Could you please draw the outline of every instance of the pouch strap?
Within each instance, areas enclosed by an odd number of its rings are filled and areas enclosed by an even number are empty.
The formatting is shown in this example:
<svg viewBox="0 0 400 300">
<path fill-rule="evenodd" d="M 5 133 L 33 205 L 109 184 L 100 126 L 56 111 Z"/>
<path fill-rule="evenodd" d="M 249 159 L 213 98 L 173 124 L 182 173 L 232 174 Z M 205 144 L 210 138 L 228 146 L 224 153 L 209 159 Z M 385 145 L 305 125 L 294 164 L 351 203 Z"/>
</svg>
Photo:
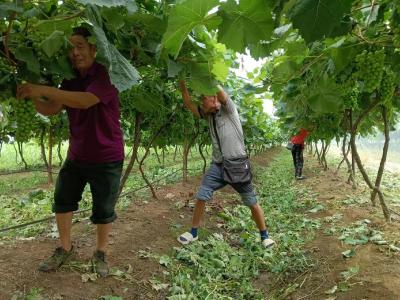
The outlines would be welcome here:
<svg viewBox="0 0 400 300">
<path fill-rule="evenodd" d="M 222 154 L 222 149 L 218 133 L 216 127 L 216 125 L 215 114 L 212 114 L 212 118 L 213 126 L 214 131 L 217 138 L 218 143 L 222 158 L 222 160 L 224 160 L 223 153 Z"/>
</svg>

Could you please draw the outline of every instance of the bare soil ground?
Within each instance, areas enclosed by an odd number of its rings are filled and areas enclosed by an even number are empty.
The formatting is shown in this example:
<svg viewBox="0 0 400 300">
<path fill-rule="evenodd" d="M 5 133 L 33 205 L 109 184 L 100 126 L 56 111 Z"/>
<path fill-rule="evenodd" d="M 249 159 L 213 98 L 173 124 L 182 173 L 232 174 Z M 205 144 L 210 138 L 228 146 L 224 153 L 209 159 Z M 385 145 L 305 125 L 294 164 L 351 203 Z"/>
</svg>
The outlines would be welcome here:
<svg viewBox="0 0 400 300">
<path fill-rule="evenodd" d="M 22 299 L 33 289 L 40 289 L 41 299 L 98 299 L 102 296 L 111 295 L 118 295 L 126 299 L 165 299 L 165 292 L 158 292 L 152 288 L 149 280 L 163 277 L 164 268 L 154 258 L 146 258 L 146 253 L 161 254 L 170 254 L 177 245 L 176 236 L 190 225 L 192 209 L 184 204 L 192 200 L 201 180 L 201 176 L 192 178 L 186 183 L 178 183 L 157 188 L 158 199 L 135 195 L 131 206 L 120 213 L 112 232 L 108 259 L 111 266 L 119 270 L 116 275 L 103 279 L 89 279 L 90 274 L 87 270 L 87 263 L 91 256 L 95 242 L 94 228 L 85 219 L 73 225 L 73 238 L 77 251 L 76 261 L 54 273 L 41 273 L 36 270 L 39 262 L 50 254 L 57 245 L 57 241 L 46 237 L 38 237 L 34 240 L 24 241 L 18 240 L 0 245 L 0 299 Z M 324 227 L 331 225 L 321 221 L 322 225 L 312 242 L 305 246 L 315 262 L 315 266 L 294 280 L 300 287 L 286 299 L 377 299 L 400 300 L 400 256 L 384 247 L 369 243 L 365 245 L 356 247 L 356 255 L 348 259 L 343 258 L 341 252 L 351 248 L 341 243 L 337 237 L 324 234 Z M 332 171 L 324 172 L 313 159 L 307 157 L 305 173 L 309 179 L 294 184 L 303 185 L 318 194 L 318 199 L 326 208 L 318 213 L 308 214 L 308 218 L 322 218 L 340 213 L 344 216 L 337 222 L 337 226 L 347 226 L 359 220 L 366 219 L 372 220 L 370 226 L 384 232 L 387 240 L 399 242 L 400 227 L 398 223 L 388 224 L 384 222 L 379 209 L 371 207 L 369 203 L 361 205 L 343 205 L 343 200 L 362 191 L 355 191 Z M 215 212 L 223 207 L 237 203 L 230 188 L 225 188 L 215 194 L 215 198 L 206 215 L 205 226 L 210 231 L 219 230 L 212 219 Z M 333 296 L 324 293 L 339 283 L 341 273 L 351 266 L 358 266 L 360 270 L 358 274 L 349 280 L 350 288 L 348 292 L 336 292 Z M 272 150 L 252 159 L 254 164 L 266 166 L 278 150 Z"/>
<path fill-rule="evenodd" d="M 353 300 L 357 299 L 396 300 L 400 299 L 400 254 L 389 250 L 387 246 L 379 246 L 372 243 L 354 246 L 344 244 L 338 238 L 339 233 L 331 236 L 323 232 L 333 224 L 322 220 L 322 225 L 312 242 L 305 246 L 315 261 L 314 267 L 295 280 L 301 287 L 288 298 L 293 299 L 344 299 Z M 324 219 L 339 214 L 343 215 L 333 226 L 338 227 L 347 227 L 358 221 L 366 219 L 372 221 L 367 227 L 384 232 L 385 240 L 400 244 L 400 224 L 397 219 L 391 225 L 384 221 L 380 207 L 373 208 L 368 198 L 369 192 L 366 196 L 363 186 L 355 191 L 347 184 L 344 176 L 337 175 L 333 170 L 323 171 L 321 166 L 311 157 L 307 157 L 305 173 L 309 178 L 296 184 L 305 186 L 316 193 L 318 201 L 326 208 L 318 213 L 311 214 L 307 217 Z M 359 272 L 348 281 L 349 290 L 345 292 L 338 291 L 332 295 L 328 293 L 335 285 L 340 287 L 339 282 L 344 280 L 340 273 L 349 269 L 350 267 L 359 268 Z M 342 252 L 355 247 L 356 256 L 349 258 L 344 258 Z M 353 205 L 343 202 L 346 199 L 364 199 L 366 203 Z"/>
<path fill-rule="evenodd" d="M 145 196 L 135 196 L 130 207 L 120 212 L 113 228 L 109 250 L 108 259 L 110 266 L 119 270 L 119 276 L 110 276 L 104 279 L 96 278 L 93 282 L 89 277 L 88 264 L 95 245 L 95 233 L 94 228 L 86 219 L 73 225 L 72 237 L 77 251 L 77 257 L 73 262 L 54 273 L 44 273 L 37 271 L 37 267 L 40 262 L 51 254 L 57 245 L 57 240 L 46 237 L 39 237 L 33 240 L 22 241 L 18 240 L 0 245 L 0 299 L 22 299 L 33 289 L 39 290 L 44 299 L 98 299 L 103 296 L 110 295 L 118 295 L 126 299 L 165 299 L 165 295 L 153 289 L 149 280 L 163 277 L 164 268 L 153 258 L 146 258 L 146 254 L 167 254 L 172 252 L 174 247 L 179 246 L 176 237 L 190 226 L 192 209 L 185 205 L 192 199 L 201 181 L 201 176 L 189 178 L 188 183 L 178 183 L 157 188 L 158 199 L 152 199 L 148 191 Z M 205 227 L 209 230 L 218 230 L 217 226 L 209 219 L 224 206 L 233 204 L 235 197 L 230 197 L 234 190 L 227 186 L 215 194 L 214 200 L 209 207 L 204 222 Z M 255 159 L 255 163 L 265 164 L 278 150 L 272 150 Z"/>
</svg>

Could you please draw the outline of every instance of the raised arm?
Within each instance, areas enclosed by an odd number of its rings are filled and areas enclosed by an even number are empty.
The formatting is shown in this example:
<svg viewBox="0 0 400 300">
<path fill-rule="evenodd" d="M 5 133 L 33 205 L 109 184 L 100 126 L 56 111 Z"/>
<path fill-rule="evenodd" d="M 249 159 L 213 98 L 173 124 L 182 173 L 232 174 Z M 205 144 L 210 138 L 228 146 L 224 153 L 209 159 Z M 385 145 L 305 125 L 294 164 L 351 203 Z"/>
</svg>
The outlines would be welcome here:
<svg viewBox="0 0 400 300">
<path fill-rule="evenodd" d="M 35 99 L 39 99 L 44 98 L 49 100 L 49 104 L 59 107 L 60 106 L 67 106 L 73 108 L 86 109 L 100 102 L 97 96 L 92 93 L 88 92 L 81 92 L 67 91 L 61 90 L 57 88 L 41 85 L 30 84 L 29 83 L 18 86 L 17 93 L 17 98 L 21 99 L 26 98 Z M 40 110 L 40 103 L 38 107 Z M 36 106 L 37 102 L 34 101 Z"/>
<path fill-rule="evenodd" d="M 198 112 L 198 108 L 192 101 L 189 92 L 187 88 L 184 80 L 180 80 L 179 82 L 179 86 L 181 91 L 184 103 L 185 106 L 192 112 L 194 116 L 199 117 L 200 117 L 199 110 Z"/>
<path fill-rule="evenodd" d="M 226 92 L 224 90 L 219 84 L 217 87 L 218 89 L 217 96 L 220 103 L 224 105 L 226 104 L 228 100 L 228 96 Z"/>
</svg>

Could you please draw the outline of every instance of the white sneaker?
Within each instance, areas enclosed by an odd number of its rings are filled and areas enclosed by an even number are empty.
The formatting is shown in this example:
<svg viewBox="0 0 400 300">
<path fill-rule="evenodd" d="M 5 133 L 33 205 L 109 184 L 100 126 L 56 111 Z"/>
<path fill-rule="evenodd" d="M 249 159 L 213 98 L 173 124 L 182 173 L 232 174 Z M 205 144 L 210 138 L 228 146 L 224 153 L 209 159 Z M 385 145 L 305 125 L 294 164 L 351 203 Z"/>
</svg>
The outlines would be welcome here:
<svg viewBox="0 0 400 300">
<path fill-rule="evenodd" d="M 262 240 L 262 243 L 263 247 L 267 248 L 271 248 L 276 244 L 275 241 L 269 238 Z"/>
<path fill-rule="evenodd" d="M 195 241 L 198 240 L 198 236 L 194 237 L 193 236 L 190 232 L 186 232 L 182 234 L 178 237 L 177 241 L 184 245 L 190 244 L 190 243 Z"/>
</svg>

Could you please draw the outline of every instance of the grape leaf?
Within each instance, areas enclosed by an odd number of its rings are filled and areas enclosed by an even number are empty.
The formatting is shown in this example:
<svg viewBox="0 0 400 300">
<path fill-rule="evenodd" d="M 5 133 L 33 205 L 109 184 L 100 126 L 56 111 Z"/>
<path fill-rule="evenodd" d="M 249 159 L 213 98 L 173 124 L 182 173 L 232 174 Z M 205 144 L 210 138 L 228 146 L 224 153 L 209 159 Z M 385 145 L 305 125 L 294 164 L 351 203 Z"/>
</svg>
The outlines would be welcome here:
<svg viewBox="0 0 400 300">
<path fill-rule="evenodd" d="M 183 67 L 183 65 L 174 61 L 170 60 L 169 59 L 167 63 L 168 67 L 168 77 L 174 77 L 179 74 Z"/>
<path fill-rule="evenodd" d="M 213 64 L 212 68 L 212 72 L 215 76 L 215 77 L 218 81 L 225 82 L 227 77 L 229 73 L 229 66 L 221 59 L 222 60 L 218 60 Z"/>
<path fill-rule="evenodd" d="M 133 25 L 138 25 L 139 22 L 141 24 L 140 25 L 144 27 L 144 29 L 160 33 L 162 34 L 165 31 L 166 27 L 166 22 L 164 22 L 164 20 L 159 17 L 148 14 L 142 13 L 136 13 L 126 18 L 126 22 Z"/>
<path fill-rule="evenodd" d="M 335 66 L 335 71 L 338 72 L 342 71 L 345 68 L 352 62 L 354 62 L 355 55 L 356 56 L 359 52 L 359 48 L 355 46 L 350 47 L 347 45 L 343 46 L 345 47 L 339 46 L 341 47 L 332 47 L 327 49 L 327 51 L 332 59 Z"/>
<path fill-rule="evenodd" d="M 306 41 L 308 43 L 315 41 L 324 37 L 329 37 L 333 36 L 337 33 L 342 33 L 342 31 L 336 31 L 341 26 L 341 22 L 345 14 L 350 12 L 351 7 L 353 0 L 338 0 L 334 1 L 328 0 L 296 0 L 296 1 L 290 13 L 289 17 L 293 24 L 293 27 L 299 29 L 301 35 Z"/>
<path fill-rule="evenodd" d="M 164 35 L 162 41 L 162 46 L 171 54 L 176 58 L 181 48 L 184 41 L 192 29 L 198 25 L 206 23 L 209 19 L 208 14 L 210 10 L 218 4 L 219 0 L 185 0 L 175 5 L 169 17 L 167 30 Z"/>
<path fill-rule="evenodd" d="M 218 89 L 216 88 L 217 83 L 213 76 L 211 72 L 211 66 L 207 63 L 191 63 L 189 67 L 191 75 L 190 80 L 190 84 L 193 89 L 199 94 L 206 95 L 215 95 Z"/>
<path fill-rule="evenodd" d="M 250 50 L 251 57 L 257 60 L 261 58 L 267 57 L 274 50 L 281 46 L 281 41 L 279 40 L 274 40 L 273 42 L 267 43 L 261 43 L 248 45 L 249 50 Z"/>
<path fill-rule="evenodd" d="M 103 296 L 99 299 L 104 300 L 123 300 L 123 298 L 118 296 L 114 296 L 106 295 L 107 296 Z"/>
<path fill-rule="evenodd" d="M 96 21 L 99 13 L 96 7 L 92 6 L 88 6 L 86 11 L 88 18 L 93 25 L 93 30 L 96 40 L 98 55 L 98 60 L 102 62 L 108 69 L 111 81 L 120 92 L 130 88 L 138 83 L 140 76 L 138 72 L 130 63 L 116 48 L 116 47 L 109 42 L 103 30 Z"/>
<path fill-rule="evenodd" d="M 115 32 L 116 32 L 124 26 L 125 22 L 124 17 L 121 16 L 119 7 L 113 7 L 109 8 L 105 8 L 101 10 L 102 15 L 106 21 L 106 26 L 111 30 Z"/>
<path fill-rule="evenodd" d="M 138 8 L 136 2 L 133 0 L 78 0 L 76 1 L 85 5 L 95 5 L 109 7 L 114 7 L 123 6 L 127 7 L 128 11 L 131 13 L 136 12 Z"/>
<path fill-rule="evenodd" d="M 272 76 L 274 81 L 279 82 L 284 82 L 286 83 L 291 77 L 299 71 L 301 65 L 297 64 L 291 57 L 286 56 L 282 56 L 275 60 L 274 66 L 272 72 Z"/>
<path fill-rule="evenodd" d="M 133 106 L 139 111 L 143 113 L 156 111 L 159 107 L 159 103 L 163 100 L 159 97 L 161 96 L 154 93 L 150 93 L 145 91 L 140 90 L 133 94 L 132 98 Z"/>
<path fill-rule="evenodd" d="M 112 7 L 118 6 L 122 6 L 126 5 L 127 1 L 125 0 L 77 0 L 77 2 L 78 2 L 85 5 L 89 4 L 101 6 Z"/>
<path fill-rule="evenodd" d="M 74 19 L 62 20 L 53 19 L 51 20 L 41 20 L 37 22 L 34 26 L 37 30 L 42 32 L 47 33 L 50 35 L 53 31 L 57 30 L 62 31 L 67 35 L 71 34 L 73 28 L 76 21 Z"/>
<path fill-rule="evenodd" d="M 17 5 L 17 3 L 13 4 L 9 3 L 11 4 L 0 4 L 0 16 L 3 17 L 9 17 L 9 12 L 23 13 L 23 9 L 22 7 Z"/>
<path fill-rule="evenodd" d="M 76 74 L 73 69 L 69 60 L 66 56 L 60 56 L 55 59 L 52 60 L 46 67 L 50 72 L 54 74 L 58 74 L 64 78 L 66 79 L 70 79 L 75 78 Z"/>
<path fill-rule="evenodd" d="M 242 54 L 247 46 L 253 44 L 257 44 L 261 41 L 269 40 L 272 34 L 274 27 L 274 23 L 268 1 L 264 0 L 241 0 L 238 5 L 235 0 L 229 0 L 224 4 L 222 5 L 218 14 L 222 17 L 222 22 L 219 27 L 219 31 L 218 35 L 219 41 L 225 44 L 230 48 Z"/>
<path fill-rule="evenodd" d="M 24 11 L 23 16 L 24 17 L 28 18 L 32 18 L 36 17 L 40 15 L 41 11 L 35 7 L 32 7 L 34 8 Z"/>
<path fill-rule="evenodd" d="M 28 70 L 36 74 L 40 74 L 40 66 L 39 62 L 32 49 L 25 46 L 19 46 L 14 53 L 17 59 L 26 62 Z"/>
<path fill-rule="evenodd" d="M 356 253 L 354 249 L 352 249 L 344 251 L 341 253 L 344 258 L 349 258 L 353 257 Z"/>
<path fill-rule="evenodd" d="M 339 110 L 343 105 L 343 100 L 341 96 L 341 91 L 338 85 L 333 82 L 327 78 L 325 78 L 319 82 L 315 89 L 311 91 L 311 95 L 307 98 L 308 103 L 313 111 L 317 113 L 335 113 L 339 112 Z"/>
<path fill-rule="evenodd" d="M 67 40 L 64 32 L 57 30 L 56 30 L 40 44 L 40 47 L 43 51 L 48 57 L 51 57 L 65 46 L 67 45 Z"/>
<path fill-rule="evenodd" d="M 251 55 L 254 59 L 258 59 L 263 58 L 270 55 L 273 51 L 279 48 L 285 48 L 286 44 L 292 44 L 287 42 L 287 38 L 292 31 L 292 24 L 287 24 L 274 29 L 272 38 L 268 41 L 260 41 L 259 43 L 255 44 L 248 45 L 249 50 Z"/>
<path fill-rule="evenodd" d="M 207 29 L 212 30 L 217 29 L 220 24 L 221 24 L 222 20 L 218 15 L 214 14 L 215 15 L 210 16 L 205 20 L 204 20 L 203 24 L 205 25 Z"/>
</svg>

